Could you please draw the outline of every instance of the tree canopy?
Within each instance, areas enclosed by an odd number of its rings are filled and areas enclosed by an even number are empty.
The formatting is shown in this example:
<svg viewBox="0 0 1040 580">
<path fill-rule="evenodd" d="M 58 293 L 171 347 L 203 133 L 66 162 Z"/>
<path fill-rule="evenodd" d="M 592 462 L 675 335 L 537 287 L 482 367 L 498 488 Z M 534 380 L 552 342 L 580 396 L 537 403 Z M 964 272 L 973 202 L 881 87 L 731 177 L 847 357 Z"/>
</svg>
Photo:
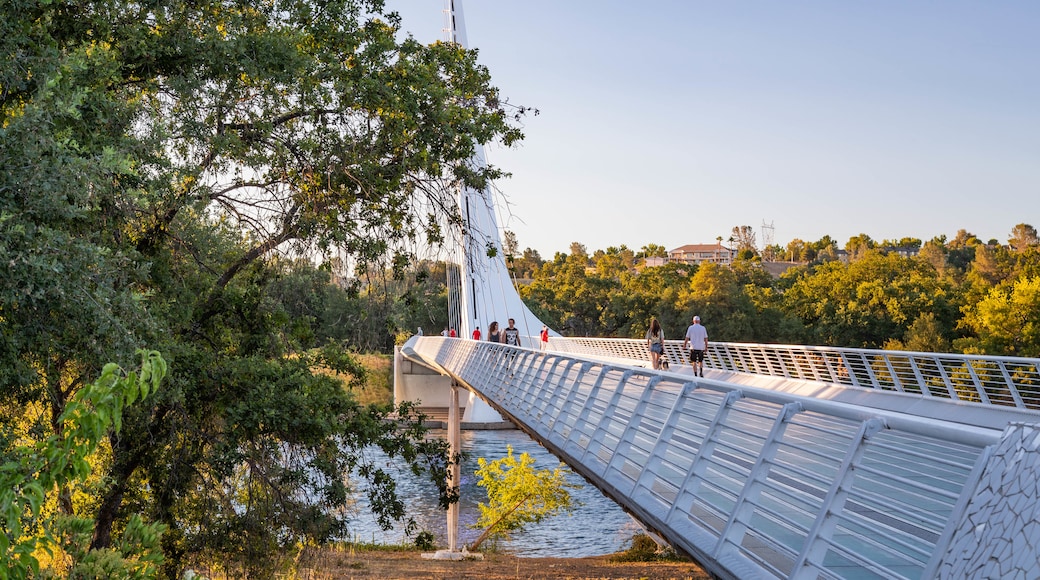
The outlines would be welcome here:
<svg viewBox="0 0 1040 580">
<path fill-rule="evenodd" d="M 443 448 L 422 438 L 418 425 L 382 421 L 392 409 L 362 407 L 330 372 L 356 378 L 361 369 L 334 338 L 344 336 L 352 289 L 315 295 L 310 289 L 328 287 L 323 276 L 288 267 L 294 257 L 316 257 L 331 268 L 340 254 L 357 265 L 384 260 L 400 273 L 411 261 L 409 243 L 439 243 L 461 221 L 452 191 L 457 182 L 480 188 L 500 171 L 468 164 L 476 144 L 520 140 L 517 120 L 524 112 L 501 96 L 474 52 L 449 43 L 422 44 L 400 33 L 398 17 L 377 0 L 177 1 L 61 0 L 5 2 L 0 27 L 0 259 L 6 268 L 0 284 L 0 413 L 23 434 L 39 438 L 60 430 L 64 408 L 109 359 L 125 365 L 141 345 L 161 351 L 170 363 L 166 389 L 125 413 L 121 432 L 111 434 L 94 499 L 79 506 L 60 493 L 59 509 L 92 517 L 91 547 L 104 550 L 136 511 L 163 525 L 164 574 L 173 577 L 187 557 L 212 557 L 256 575 L 269 575 L 278 548 L 337 536 L 348 526 L 346 472 L 367 480 L 384 523 L 406 515 L 391 478 L 365 459 L 363 449 L 372 444 L 417 468 L 442 469 Z"/>
<path fill-rule="evenodd" d="M 1037 342 L 1030 321 L 1038 311 L 1030 285 L 1040 274 L 1040 243 L 1031 240 L 1032 225 L 1020 224 L 1013 228 L 1011 244 L 984 244 L 966 230 L 959 230 L 950 241 L 943 235 L 923 243 L 919 238 L 909 237 L 876 243 L 865 233 L 850 239 L 842 258 L 828 235 L 813 243 L 796 239 L 787 244 L 788 259 L 802 262 L 774 278 L 754 256 L 738 257 L 731 265 L 668 263 L 646 266 L 657 244 L 649 244 L 629 261 L 620 247 L 594 251 L 591 257 L 583 244 L 572 242 L 570 254 L 559 254 L 535 273 L 530 284 L 520 288 L 522 296 L 543 319 L 566 335 L 642 337 L 654 316 L 661 322 L 667 338 L 679 338 L 694 315 L 701 316 L 715 340 L 804 344 L 1035 356 Z M 746 225 L 732 230 L 750 239 Z"/>
</svg>

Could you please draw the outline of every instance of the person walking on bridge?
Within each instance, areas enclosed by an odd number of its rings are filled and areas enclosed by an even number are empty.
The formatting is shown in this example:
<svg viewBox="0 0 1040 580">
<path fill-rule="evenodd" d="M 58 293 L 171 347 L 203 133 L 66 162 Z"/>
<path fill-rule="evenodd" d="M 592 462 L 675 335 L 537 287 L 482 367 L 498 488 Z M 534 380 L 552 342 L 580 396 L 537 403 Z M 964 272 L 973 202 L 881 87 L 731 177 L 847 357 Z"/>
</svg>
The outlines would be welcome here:
<svg viewBox="0 0 1040 580">
<path fill-rule="evenodd" d="M 660 370 L 660 358 L 663 353 L 664 339 L 662 327 L 656 318 L 652 318 L 650 326 L 646 334 L 646 338 L 651 359 L 652 367 L 655 370 Z"/>
<path fill-rule="evenodd" d="M 508 318 L 508 327 L 503 331 L 504 337 L 504 342 L 509 345 L 518 347 L 521 346 L 520 335 L 519 329 L 515 328 L 515 320 L 512 318 Z"/>
<path fill-rule="evenodd" d="M 499 325 L 497 321 L 494 321 L 489 324 L 487 339 L 489 342 L 493 342 L 497 343 L 501 342 L 501 338 L 499 329 Z"/>
<path fill-rule="evenodd" d="M 694 316 L 691 325 L 687 330 L 683 345 L 684 350 L 690 347 L 690 360 L 695 376 L 703 377 L 703 363 L 704 357 L 708 344 L 708 335 L 705 327 L 700 324 L 701 320 L 699 316 Z"/>
</svg>

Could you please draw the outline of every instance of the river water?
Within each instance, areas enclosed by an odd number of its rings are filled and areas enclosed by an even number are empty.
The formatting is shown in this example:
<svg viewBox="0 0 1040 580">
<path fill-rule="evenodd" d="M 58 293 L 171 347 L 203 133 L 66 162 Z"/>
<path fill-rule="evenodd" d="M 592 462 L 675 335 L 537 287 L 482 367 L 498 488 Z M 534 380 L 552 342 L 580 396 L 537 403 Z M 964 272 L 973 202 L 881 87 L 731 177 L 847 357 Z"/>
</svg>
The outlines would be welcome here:
<svg viewBox="0 0 1040 580">
<path fill-rule="evenodd" d="M 630 547 L 632 536 L 642 531 L 641 527 L 595 487 L 576 474 L 568 473 L 568 482 L 583 486 L 570 492 L 576 506 L 573 512 L 552 517 L 514 534 L 510 540 L 499 543 L 499 549 L 524 557 L 581 557 L 613 553 Z M 460 545 L 473 543 L 483 530 L 468 527 L 479 518 L 478 502 L 487 502 L 485 490 L 476 484 L 478 479 L 474 474 L 479 456 L 491 461 L 505 456 L 510 444 L 516 456 L 526 452 L 534 459 L 534 469 L 554 468 L 560 463 L 558 459 L 519 430 L 462 431 L 462 450 L 468 454 L 462 466 L 461 502 L 459 534 Z M 430 482 L 418 479 L 403 468 L 397 472 L 398 491 L 420 528 L 435 534 L 439 548 L 446 547 L 446 513 L 437 506 L 436 490 Z M 401 528 L 383 532 L 370 514 L 366 499 L 359 497 L 358 511 L 352 529 L 353 540 L 386 544 L 411 543 Z M 444 436 L 443 432 L 433 432 L 435 436 Z"/>
</svg>

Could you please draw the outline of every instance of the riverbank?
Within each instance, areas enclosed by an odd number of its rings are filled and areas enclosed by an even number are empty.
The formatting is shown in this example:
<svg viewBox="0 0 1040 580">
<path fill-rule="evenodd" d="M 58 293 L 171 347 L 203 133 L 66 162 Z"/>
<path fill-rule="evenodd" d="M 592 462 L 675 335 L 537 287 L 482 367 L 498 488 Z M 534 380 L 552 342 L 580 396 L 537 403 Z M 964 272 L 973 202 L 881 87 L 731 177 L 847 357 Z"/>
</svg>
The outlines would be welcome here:
<svg viewBox="0 0 1040 580">
<path fill-rule="evenodd" d="M 484 554 L 484 559 L 455 561 L 423 559 L 419 551 L 327 549 L 307 553 L 301 558 L 298 577 L 302 580 L 405 579 L 426 580 L 439 580 L 449 578 L 459 580 L 540 580 L 563 579 L 578 580 L 587 579 L 710 580 L 710 576 L 694 562 L 657 561 L 653 562 L 611 562 L 611 555 L 577 558 L 521 558 L 505 553 Z"/>
</svg>

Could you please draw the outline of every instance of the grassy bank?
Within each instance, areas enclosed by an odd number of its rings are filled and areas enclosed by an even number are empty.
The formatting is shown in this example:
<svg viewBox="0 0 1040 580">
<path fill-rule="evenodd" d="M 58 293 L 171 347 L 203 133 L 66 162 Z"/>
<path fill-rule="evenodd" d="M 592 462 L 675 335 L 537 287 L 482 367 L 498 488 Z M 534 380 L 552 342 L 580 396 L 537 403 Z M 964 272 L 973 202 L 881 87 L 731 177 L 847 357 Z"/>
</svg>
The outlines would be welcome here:
<svg viewBox="0 0 1040 580">
<path fill-rule="evenodd" d="M 357 357 L 366 370 L 366 378 L 365 385 L 355 393 L 361 403 L 366 404 L 372 403 L 393 404 L 393 355 L 377 353 L 358 354 Z"/>
<path fill-rule="evenodd" d="M 366 353 L 353 355 L 364 368 L 366 373 L 364 384 L 359 388 L 350 387 L 349 377 L 324 369 L 316 369 L 315 372 L 329 374 L 340 379 L 345 389 L 351 389 L 359 402 L 363 404 L 393 404 L 393 356 L 389 354 L 375 353 Z"/>
</svg>

